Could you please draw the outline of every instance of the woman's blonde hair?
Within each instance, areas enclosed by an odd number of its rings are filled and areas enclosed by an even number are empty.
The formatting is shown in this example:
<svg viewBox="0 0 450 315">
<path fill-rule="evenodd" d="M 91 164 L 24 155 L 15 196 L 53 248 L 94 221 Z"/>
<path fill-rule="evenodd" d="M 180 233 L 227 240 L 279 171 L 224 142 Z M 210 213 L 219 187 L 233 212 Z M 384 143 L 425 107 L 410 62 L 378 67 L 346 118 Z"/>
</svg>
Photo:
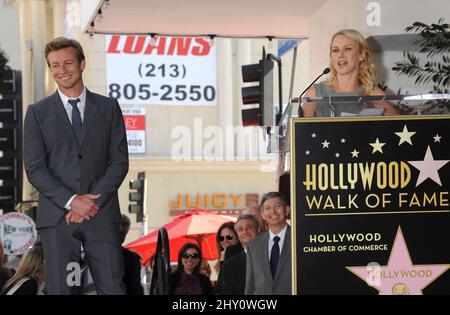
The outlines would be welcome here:
<svg viewBox="0 0 450 315">
<path fill-rule="evenodd" d="M 44 260 L 43 249 L 41 245 L 37 245 L 28 250 L 25 254 L 20 261 L 19 267 L 16 272 L 4 285 L 3 290 L 4 291 L 12 286 L 16 282 L 21 279 L 25 277 L 30 277 L 37 281 L 40 284 L 44 274 Z"/>
<path fill-rule="evenodd" d="M 358 83 L 363 89 L 363 95 L 369 95 L 372 91 L 374 87 L 375 75 L 375 68 L 372 62 L 372 55 L 367 41 L 362 35 L 359 31 L 352 29 L 344 29 L 335 33 L 332 38 L 330 44 L 330 56 L 332 49 L 332 43 L 336 36 L 341 35 L 345 36 L 352 39 L 357 43 L 362 59 L 359 64 L 358 75 Z M 331 70 L 327 80 L 326 79 L 327 84 L 332 85 L 336 82 L 336 72 L 330 60 L 330 68 Z"/>
</svg>

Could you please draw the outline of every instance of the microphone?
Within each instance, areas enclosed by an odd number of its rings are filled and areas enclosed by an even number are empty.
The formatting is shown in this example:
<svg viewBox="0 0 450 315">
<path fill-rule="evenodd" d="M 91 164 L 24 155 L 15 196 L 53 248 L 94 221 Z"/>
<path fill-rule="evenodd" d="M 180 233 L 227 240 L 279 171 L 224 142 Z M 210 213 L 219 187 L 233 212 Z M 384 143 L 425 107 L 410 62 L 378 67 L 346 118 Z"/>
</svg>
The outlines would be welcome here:
<svg viewBox="0 0 450 315">
<path fill-rule="evenodd" d="M 301 98 L 306 91 L 320 78 L 324 75 L 329 73 L 330 72 L 330 68 L 326 67 L 321 74 L 302 92 L 298 98 L 299 105 L 298 110 L 298 117 L 303 117 L 303 112 L 300 102 L 301 104 Z"/>
</svg>

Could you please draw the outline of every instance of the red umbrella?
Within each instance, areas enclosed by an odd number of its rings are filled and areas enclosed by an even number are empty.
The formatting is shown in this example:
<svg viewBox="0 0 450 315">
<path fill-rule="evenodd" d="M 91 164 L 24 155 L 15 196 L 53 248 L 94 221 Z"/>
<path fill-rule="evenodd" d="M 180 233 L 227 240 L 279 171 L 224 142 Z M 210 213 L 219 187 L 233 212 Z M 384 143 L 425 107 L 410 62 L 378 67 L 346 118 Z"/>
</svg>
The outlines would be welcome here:
<svg viewBox="0 0 450 315">
<path fill-rule="evenodd" d="M 203 258 L 207 260 L 213 260 L 218 258 L 216 239 L 215 239 L 218 229 L 223 223 L 236 220 L 235 218 L 218 214 L 213 211 L 209 210 L 194 209 L 173 219 L 171 222 L 163 226 L 167 231 L 169 240 L 170 252 L 170 258 L 171 262 L 177 262 L 179 249 L 187 242 L 195 242 L 200 245 L 202 252 Z M 149 262 L 151 256 L 155 254 L 158 234 L 158 229 L 126 245 L 125 247 L 139 254 L 142 258 L 142 264 L 145 265 Z"/>
</svg>

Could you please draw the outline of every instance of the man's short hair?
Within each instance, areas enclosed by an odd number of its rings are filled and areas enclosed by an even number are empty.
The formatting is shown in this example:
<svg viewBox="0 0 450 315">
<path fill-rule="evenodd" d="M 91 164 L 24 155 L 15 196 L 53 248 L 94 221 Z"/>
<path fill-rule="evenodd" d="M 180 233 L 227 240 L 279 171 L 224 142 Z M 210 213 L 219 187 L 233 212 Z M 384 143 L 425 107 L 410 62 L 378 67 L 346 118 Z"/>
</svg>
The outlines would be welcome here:
<svg viewBox="0 0 450 315">
<path fill-rule="evenodd" d="M 46 60 L 49 67 L 49 65 L 48 56 L 51 52 L 70 47 L 74 48 L 76 50 L 76 54 L 78 62 L 85 60 L 85 56 L 81 45 L 77 40 L 73 39 L 69 39 L 65 37 L 58 37 L 46 44 L 45 49 L 44 51 Z"/>
<path fill-rule="evenodd" d="M 289 203 L 287 197 L 283 194 L 279 192 L 269 192 L 263 195 L 261 203 L 261 208 L 263 208 L 264 202 L 270 199 L 272 199 L 276 197 L 280 198 L 284 204 L 285 207 L 289 206 Z"/>
<path fill-rule="evenodd" d="M 236 229 L 237 223 L 242 220 L 248 219 L 249 220 L 253 221 L 254 224 L 258 232 L 260 225 L 260 223 L 256 217 L 257 216 L 255 216 L 251 214 L 241 214 L 237 219 L 235 223 L 235 231 Z"/>
</svg>

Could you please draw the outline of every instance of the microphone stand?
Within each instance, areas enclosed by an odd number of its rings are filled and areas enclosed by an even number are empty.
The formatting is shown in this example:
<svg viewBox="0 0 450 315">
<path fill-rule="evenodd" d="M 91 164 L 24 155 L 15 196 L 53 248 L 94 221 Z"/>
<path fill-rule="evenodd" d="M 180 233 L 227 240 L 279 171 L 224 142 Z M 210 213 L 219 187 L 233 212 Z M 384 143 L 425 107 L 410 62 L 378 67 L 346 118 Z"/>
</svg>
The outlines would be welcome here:
<svg viewBox="0 0 450 315">
<path fill-rule="evenodd" d="M 302 97 L 304 93 L 306 93 L 311 86 L 320 78 L 324 75 L 329 73 L 330 72 L 330 68 L 326 67 L 321 74 L 313 81 L 312 82 L 300 95 L 298 99 L 299 104 L 298 111 L 298 117 L 303 117 L 304 115 L 301 105 L 301 97 Z"/>
<path fill-rule="evenodd" d="M 279 100 L 279 111 L 277 115 L 276 113 L 276 120 L 275 125 L 278 125 L 282 116 L 283 112 L 282 93 L 282 68 L 281 59 L 270 53 L 267 55 L 267 59 L 272 61 L 276 61 L 278 66 L 278 74 Z"/>
</svg>

